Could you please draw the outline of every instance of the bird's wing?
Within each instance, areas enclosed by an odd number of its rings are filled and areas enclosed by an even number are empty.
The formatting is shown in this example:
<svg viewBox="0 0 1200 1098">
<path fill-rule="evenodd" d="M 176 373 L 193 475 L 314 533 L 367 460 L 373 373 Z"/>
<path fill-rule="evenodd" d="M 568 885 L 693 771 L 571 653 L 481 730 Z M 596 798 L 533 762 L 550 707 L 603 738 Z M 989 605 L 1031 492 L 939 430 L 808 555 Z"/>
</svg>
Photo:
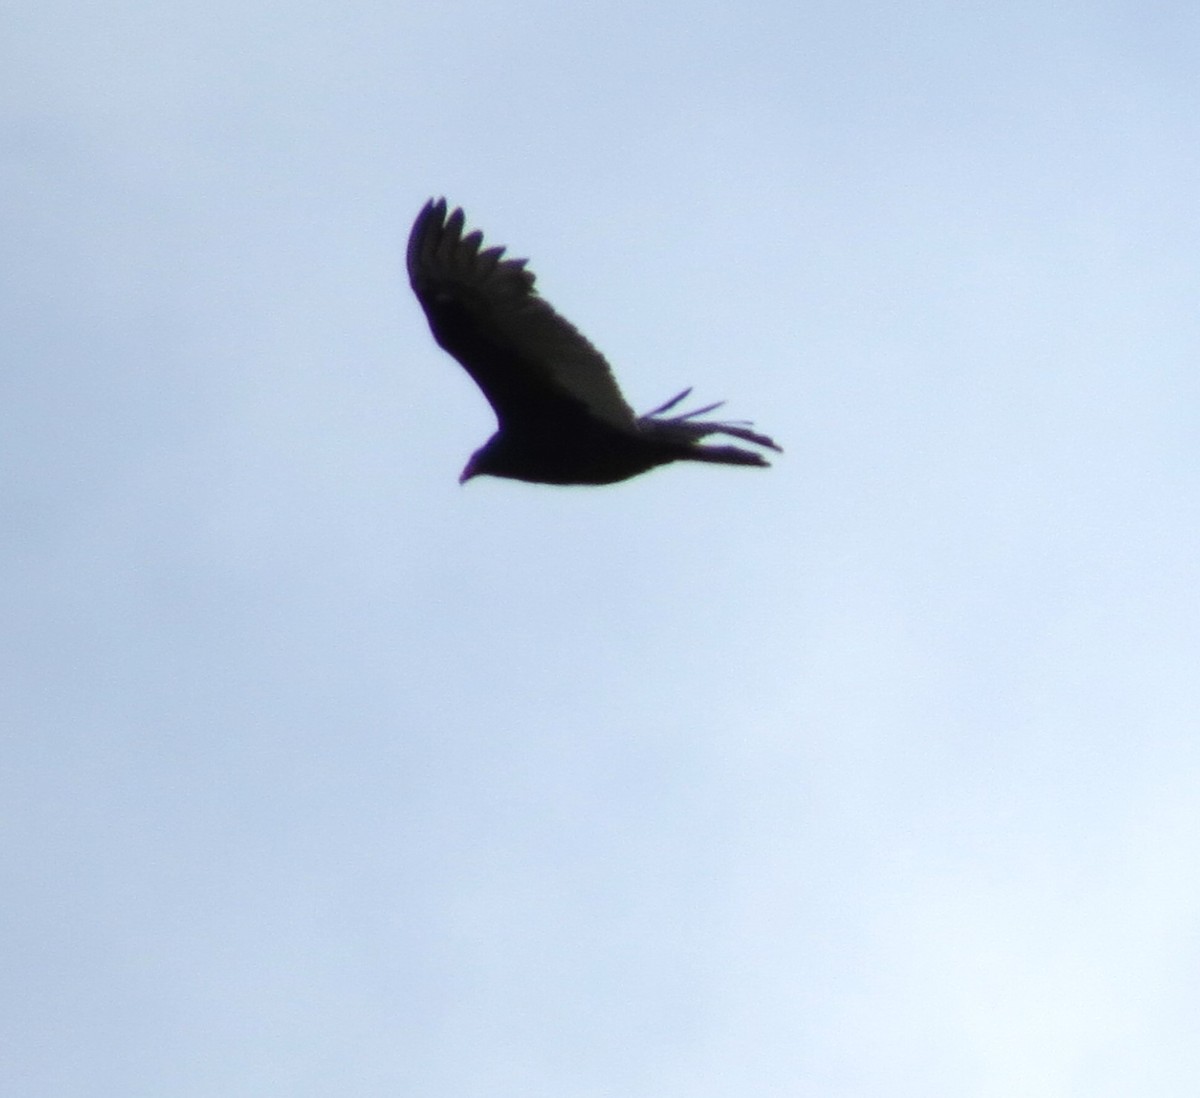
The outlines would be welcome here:
<svg viewBox="0 0 1200 1098">
<path fill-rule="evenodd" d="M 631 430 L 636 429 L 636 416 L 624 399 L 604 357 L 571 324 L 556 313 L 534 288 L 535 276 L 525 268 L 526 260 L 504 258 L 504 247 L 481 249 L 482 235 L 478 230 L 463 236 L 464 214 L 460 208 L 447 215 L 446 201 L 429 201 L 415 220 L 408 242 L 407 266 L 411 284 L 438 343 L 464 366 L 489 400 L 503 426 L 515 426 L 555 417 L 585 413 Z"/>
</svg>

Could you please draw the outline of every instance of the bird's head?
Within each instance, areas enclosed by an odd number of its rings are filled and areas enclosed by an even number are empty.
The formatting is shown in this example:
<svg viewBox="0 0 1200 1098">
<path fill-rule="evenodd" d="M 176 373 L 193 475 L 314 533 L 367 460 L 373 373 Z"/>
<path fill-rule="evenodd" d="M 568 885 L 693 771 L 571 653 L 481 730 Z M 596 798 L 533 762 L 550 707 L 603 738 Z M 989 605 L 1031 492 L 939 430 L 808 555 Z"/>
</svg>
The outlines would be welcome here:
<svg viewBox="0 0 1200 1098">
<path fill-rule="evenodd" d="M 474 452 L 464 468 L 459 478 L 460 486 L 476 476 L 485 475 L 498 475 L 495 451 L 495 440 L 493 439 Z"/>
<path fill-rule="evenodd" d="M 479 466 L 478 453 L 475 453 L 470 459 L 460 474 L 459 481 L 461 486 L 471 479 L 483 473 Z"/>
</svg>

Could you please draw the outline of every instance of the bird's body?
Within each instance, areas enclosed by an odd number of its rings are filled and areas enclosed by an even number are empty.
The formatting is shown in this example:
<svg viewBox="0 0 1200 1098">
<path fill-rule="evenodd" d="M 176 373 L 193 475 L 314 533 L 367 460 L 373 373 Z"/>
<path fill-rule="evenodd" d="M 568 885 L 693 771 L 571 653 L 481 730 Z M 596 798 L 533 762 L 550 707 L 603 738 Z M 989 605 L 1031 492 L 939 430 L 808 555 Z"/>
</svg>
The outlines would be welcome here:
<svg viewBox="0 0 1200 1098">
<path fill-rule="evenodd" d="M 471 458 L 460 480 L 484 474 L 555 485 L 615 483 L 676 460 L 764 466 L 768 463 L 758 452 L 737 447 L 702 445 L 705 436 L 721 433 L 778 451 L 774 442 L 741 424 L 695 419 L 718 406 L 713 405 L 688 413 L 664 417 L 690 390 L 639 418 L 625 401 L 603 356 L 539 296 L 524 260 L 504 259 L 504 248 L 481 249 L 482 233 L 463 234 L 464 216 L 460 208 L 447 215 L 446 201 L 429 202 L 417 217 L 409 238 L 407 262 L 410 281 L 438 344 L 460 362 L 482 390 L 498 416 L 498 431 Z"/>
</svg>

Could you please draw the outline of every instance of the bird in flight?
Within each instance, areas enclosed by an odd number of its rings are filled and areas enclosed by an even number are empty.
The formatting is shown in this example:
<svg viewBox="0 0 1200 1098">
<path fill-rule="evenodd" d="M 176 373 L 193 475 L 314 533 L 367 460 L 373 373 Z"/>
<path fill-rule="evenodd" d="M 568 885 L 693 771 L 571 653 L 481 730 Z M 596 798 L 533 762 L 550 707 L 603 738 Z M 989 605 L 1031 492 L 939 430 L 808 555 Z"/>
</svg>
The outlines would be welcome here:
<svg viewBox="0 0 1200 1098">
<path fill-rule="evenodd" d="M 704 444 L 709 435 L 724 435 L 779 452 L 780 447 L 745 423 L 698 419 L 721 405 L 714 403 L 687 413 L 672 412 L 692 390 L 685 390 L 645 415 L 637 416 L 622 395 L 607 362 L 597 349 L 539 295 L 525 259 L 505 258 L 505 247 L 482 248 L 482 232 L 463 233 L 465 218 L 461 207 L 448 213 L 446 200 L 428 201 L 415 220 L 408 242 L 407 267 L 411 285 L 426 315 L 436 342 L 465 368 L 492 405 L 499 429 L 471 458 L 460 476 L 460 484 L 480 474 L 553 485 L 598 485 L 618 482 L 675 461 L 695 461 L 727 465 L 768 466 L 760 452 L 731 445 Z"/>
</svg>

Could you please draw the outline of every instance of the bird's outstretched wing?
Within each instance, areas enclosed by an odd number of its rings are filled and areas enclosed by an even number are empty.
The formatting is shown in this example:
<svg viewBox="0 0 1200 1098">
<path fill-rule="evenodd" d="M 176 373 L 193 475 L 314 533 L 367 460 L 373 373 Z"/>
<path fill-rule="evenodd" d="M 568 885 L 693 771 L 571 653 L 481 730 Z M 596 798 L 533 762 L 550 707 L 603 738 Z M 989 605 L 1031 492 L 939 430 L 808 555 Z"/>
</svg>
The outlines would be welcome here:
<svg viewBox="0 0 1200 1098">
<path fill-rule="evenodd" d="M 556 313 L 534 288 L 535 276 L 525 268 L 527 260 L 504 258 L 504 247 L 481 248 L 483 234 L 477 230 L 463 236 L 464 214 L 460 207 L 447 214 L 446 199 L 429 200 L 415 220 L 408 242 L 407 265 L 411 285 L 425 312 L 437 343 L 461 363 L 491 403 L 503 428 L 517 428 L 567 416 L 587 414 L 621 427 L 636 431 L 636 416 L 624 399 L 604 357 L 570 323 Z"/>
</svg>

